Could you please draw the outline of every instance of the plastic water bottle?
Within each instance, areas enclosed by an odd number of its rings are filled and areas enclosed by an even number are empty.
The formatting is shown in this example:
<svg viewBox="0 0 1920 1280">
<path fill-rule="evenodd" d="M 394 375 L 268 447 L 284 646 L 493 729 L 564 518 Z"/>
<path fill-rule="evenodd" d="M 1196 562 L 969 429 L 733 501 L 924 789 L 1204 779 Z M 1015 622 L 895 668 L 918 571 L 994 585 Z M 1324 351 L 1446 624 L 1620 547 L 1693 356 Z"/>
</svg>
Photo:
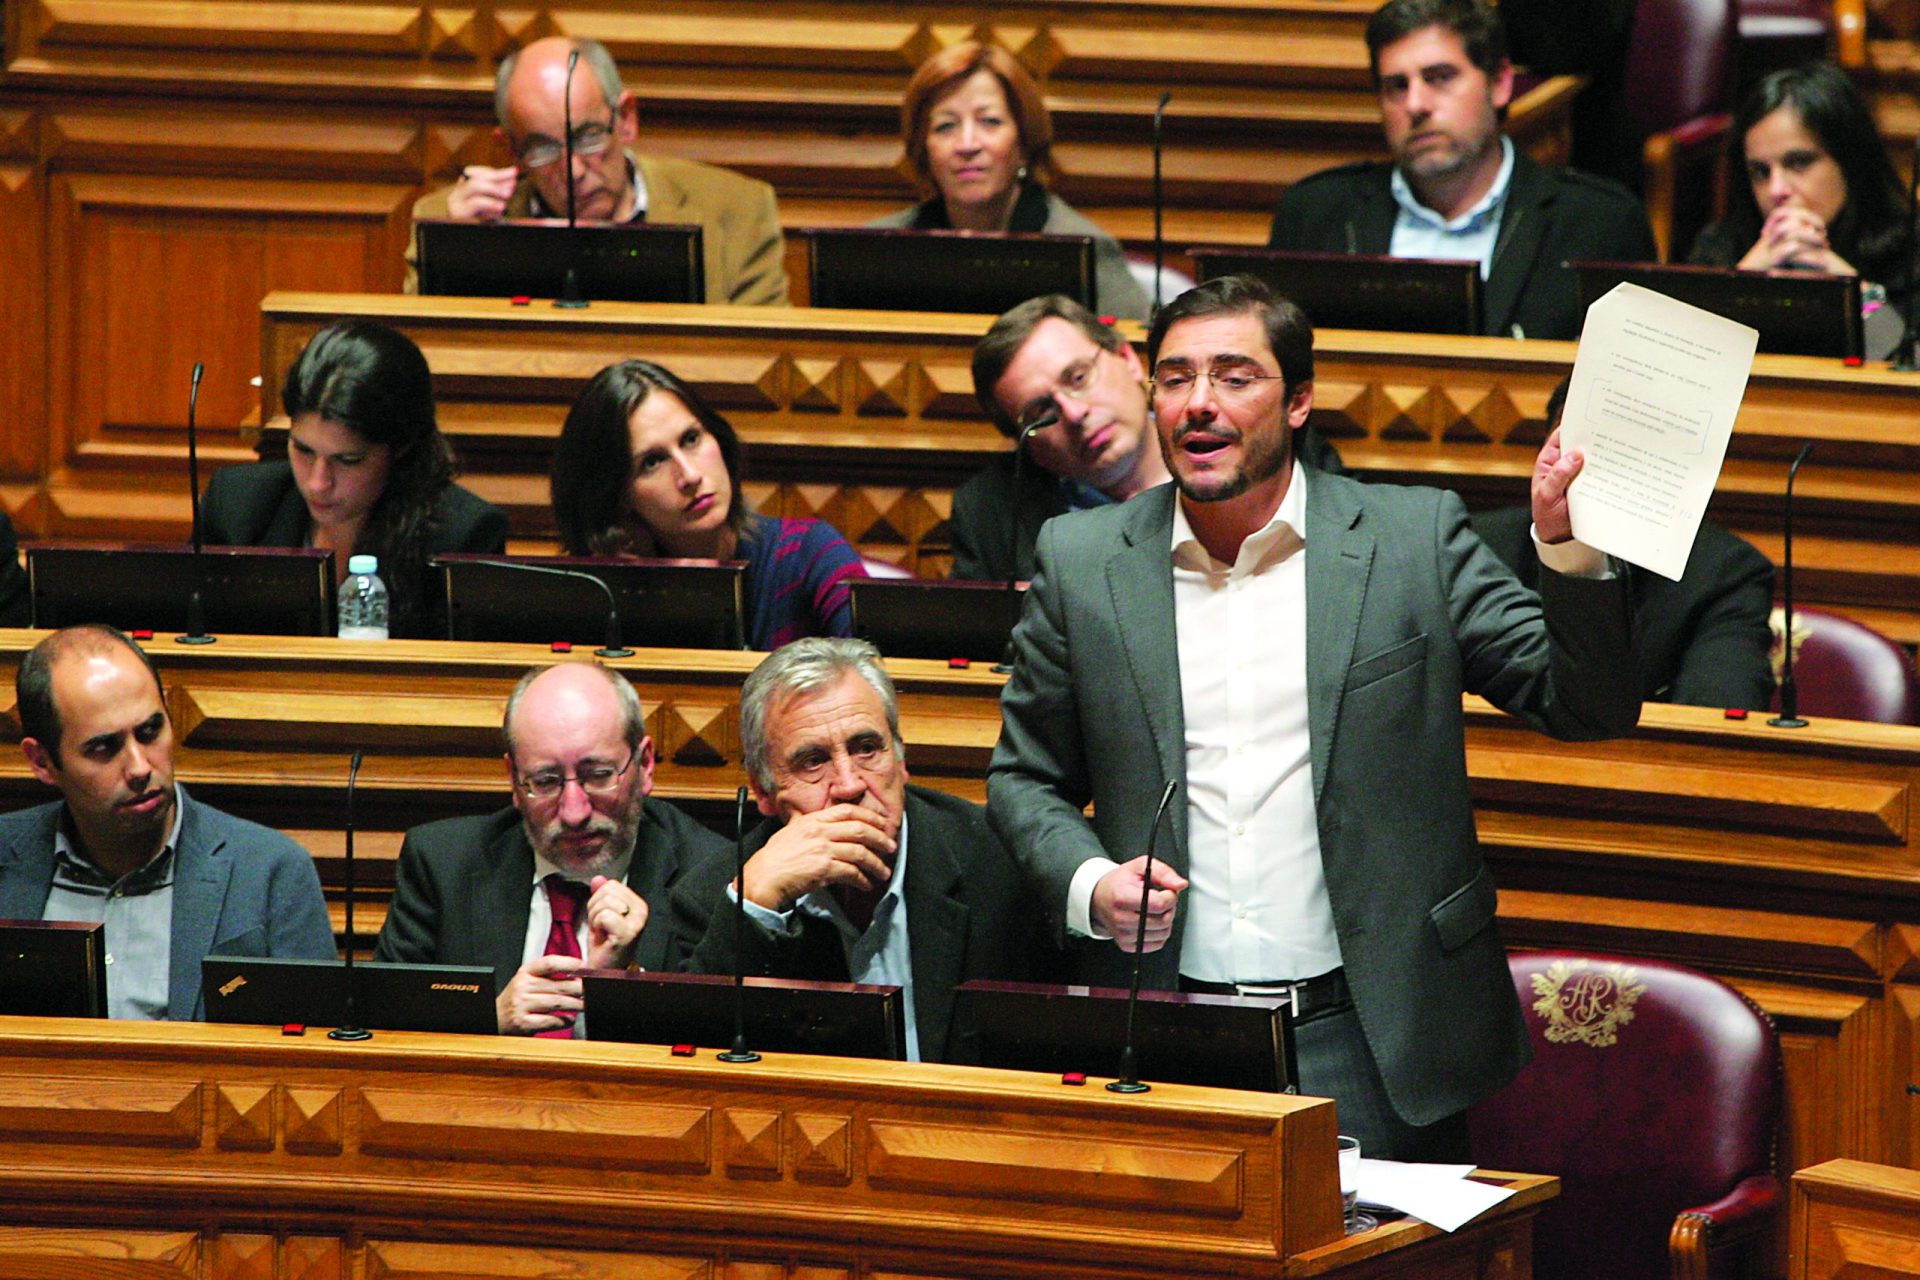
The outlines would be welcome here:
<svg viewBox="0 0 1920 1280">
<path fill-rule="evenodd" d="M 349 575 L 340 586 L 338 596 L 338 635 L 340 639 L 363 640 L 386 640 L 389 636 L 389 592 L 378 574 L 378 557 L 367 554 L 355 554 L 348 560 Z"/>
</svg>

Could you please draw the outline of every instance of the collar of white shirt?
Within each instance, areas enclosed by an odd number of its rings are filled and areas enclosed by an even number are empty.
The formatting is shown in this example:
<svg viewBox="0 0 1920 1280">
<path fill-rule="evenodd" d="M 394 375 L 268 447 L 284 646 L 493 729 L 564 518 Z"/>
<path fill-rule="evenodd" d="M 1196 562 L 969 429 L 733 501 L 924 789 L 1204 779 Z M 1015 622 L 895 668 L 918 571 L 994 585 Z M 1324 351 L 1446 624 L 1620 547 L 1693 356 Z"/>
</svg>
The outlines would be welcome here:
<svg viewBox="0 0 1920 1280">
<path fill-rule="evenodd" d="M 1176 497 L 1171 528 L 1171 554 L 1175 568 L 1206 572 L 1222 572 L 1233 569 L 1248 573 L 1270 562 L 1277 563 L 1304 547 L 1304 539 L 1308 468 L 1301 465 L 1296 454 L 1288 488 L 1274 514 L 1266 524 L 1243 542 L 1237 564 L 1230 567 L 1214 560 L 1195 535 L 1186 513 L 1186 498 Z"/>
</svg>

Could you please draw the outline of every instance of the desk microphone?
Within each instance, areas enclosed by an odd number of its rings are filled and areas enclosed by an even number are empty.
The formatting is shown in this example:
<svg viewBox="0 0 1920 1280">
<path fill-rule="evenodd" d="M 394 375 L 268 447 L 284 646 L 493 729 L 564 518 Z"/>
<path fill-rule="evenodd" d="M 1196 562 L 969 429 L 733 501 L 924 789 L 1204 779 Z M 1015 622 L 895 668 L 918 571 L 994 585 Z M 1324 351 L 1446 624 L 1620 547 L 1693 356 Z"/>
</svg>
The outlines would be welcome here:
<svg viewBox="0 0 1920 1280">
<path fill-rule="evenodd" d="M 176 637 L 176 643 L 194 645 L 214 644 L 216 638 L 206 632 L 202 588 L 204 571 L 202 529 L 197 461 L 197 398 L 204 372 L 204 362 L 196 362 L 192 369 L 187 424 L 189 456 L 191 524 L 191 547 L 194 558 L 194 584 L 189 595 L 187 633 Z"/>
<path fill-rule="evenodd" d="M 1022 537 L 1021 515 L 1024 497 L 1023 485 L 1027 443 L 1033 435 L 1060 422 L 1058 411 L 1049 411 L 1019 431 L 1015 444 L 1010 522 L 1011 544 L 1010 571 L 1006 585 L 1010 597 L 1019 590 L 1020 556 Z M 1001 662 L 992 668 L 996 673 L 1007 674 L 1013 671 L 1013 642 L 1010 634 Z"/>
<path fill-rule="evenodd" d="M 346 878 L 345 883 L 345 950 L 346 1008 L 344 1024 L 328 1032 L 329 1039 L 352 1042 L 364 1041 L 371 1038 L 371 1032 L 358 1026 L 354 956 L 355 941 L 354 928 L 355 874 L 354 865 L 354 804 L 357 776 L 363 761 L 363 751 L 357 750 L 351 755 L 346 797 L 345 841 Z"/>
<path fill-rule="evenodd" d="M 567 225 L 570 232 L 577 229 L 573 130 L 571 119 L 571 86 L 581 52 L 576 48 L 569 53 L 563 94 L 563 144 L 567 191 Z M 553 304 L 557 309 L 584 309 L 588 304 L 582 295 L 576 266 L 570 262 L 565 273 L 561 295 Z M 569 255 L 576 251 L 573 238 L 569 236 Z"/>
<path fill-rule="evenodd" d="M 1154 295 L 1149 320 L 1157 315 L 1162 305 L 1162 286 L 1164 247 L 1163 223 L 1164 205 L 1162 182 L 1162 163 L 1164 116 L 1172 95 L 1169 90 L 1160 96 L 1152 119 L 1152 137 L 1153 175 L 1152 187 L 1154 224 Z"/>
<path fill-rule="evenodd" d="M 1797 693 L 1793 671 L 1793 571 L 1792 524 L 1794 483 L 1798 472 L 1814 446 L 1810 440 L 1802 446 L 1790 467 L 1783 508 L 1783 562 L 1782 571 L 1783 593 L 1783 665 L 1780 686 L 1780 713 L 1768 720 L 1771 727 L 1793 728 L 1807 728 L 1808 721 L 1798 716 Z"/>
<path fill-rule="evenodd" d="M 1144 956 L 1144 943 L 1154 850 L 1161 825 L 1178 785 L 1178 779 L 1169 779 L 1156 810 L 1148 838 L 1130 984 L 1125 1021 L 1125 1031 L 1118 1078 L 1105 1086 L 1110 1092 L 1134 1094 L 1148 1092 L 1151 1087 L 1138 1079 L 1135 1039 L 1135 1019 L 1139 996 Z"/>
<path fill-rule="evenodd" d="M 624 658 L 634 656 L 634 651 L 622 644 L 622 631 L 616 598 L 606 582 L 592 574 L 581 571 L 501 559 L 484 559 L 464 562 L 586 581 L 597 587 L 607 598 L 606 644 L 594 651 L 595 656 L 606 658 Z M 457 639 L 452 633 L 452 611 L 450 607 L 448 640 Z"/>
<path fill-rule="evenodd" d="M 744 985 L 746 910 L 744 888 L 745 839 L 748 789 L 744 784 L 737 789 L 735 846 L 736 862 L 735 899 L 734 1034 L 731 1048 L 718 1054 L 718 1060 L 730 1063 L 753 1063 L 761 1060 L 761 1056 L 748 1047 L 745 1028 Z"/>
</svg>

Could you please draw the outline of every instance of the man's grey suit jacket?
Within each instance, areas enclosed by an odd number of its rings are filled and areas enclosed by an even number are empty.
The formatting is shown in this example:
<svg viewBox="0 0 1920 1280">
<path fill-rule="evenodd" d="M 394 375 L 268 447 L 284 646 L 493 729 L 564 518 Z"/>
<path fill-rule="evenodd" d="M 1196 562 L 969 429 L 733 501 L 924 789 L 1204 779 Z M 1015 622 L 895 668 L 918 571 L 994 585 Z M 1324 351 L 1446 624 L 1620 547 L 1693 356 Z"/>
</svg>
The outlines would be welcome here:
<svg viewBox="0 0 1920 1280">
<path fill-rule="evenodd" d="M 446 819 L 415 827 L 406 834 L 396 869 L 395 893 L 376 945 L 376 961 L 491 966 L 501 990 L 521 968 L 533 885 L 534 857 L 517 810 L 510 806 L 490 814 Z M 626 882 L 649 906 L 648 922 L 636 943 L 633 961 L 648 969 L 665 968 L 669 951 L 666 895 L 689 865 L 703 858 L 730 859 L 730 844 L 664 801 L 649 796 L 645 802 Z"/>
<path fill-rule="evenodd" d="M 201 960 L 210 955 L 330 960 L 338 958 L 335 938 L 312 855 L 282 833 L 228 814 L 193 800 L 182 786 L 179 791 L 182 815 L 174 875 L 169 972 L 169 1020 L 184 1021 L 205 1018 L 201 995 Z M 53 839 L 64 805 L 57 801 L 0 817 L 0 918 L 38 920 L 43 914 L 54 874 Z"/>
<path fill-rule="evenodd" d="M 1372 485 L 1296 469 L 1309 477 L 1305 536 L 1310 750 L 1318 832 L 1332 912 L 1358 1017 L 1396 1110 L 1411 1125 L 1433 1124 L 1494 1091 L 1525 1063 L 1527 1042 L 1494 924 L 1496 891 L 1478 850 L 1464 761 L 1463 690 L 1482 695 L 1536 727 L 1569 739 L 1620 735 L 1637 723 L 1639 701 L 1626 582 L 1544 576 L 1545 608 L 1473 534 L 1458 496 L 1433 489 Z M 1061 925 L 1072 873 L 1091 856 L 1126 862 L 1146 851 L 1153 812 L 1168 779 L 1185 780 L 1185 735 L 1170 553 L 1174 489 L 1168 485 L 1123 505 L 1052 520 L 1042 532 L 989 780 L 989 814 Z M 1082 980 L 1119 983 L 1128 959 L 1110 942 L 1081 942 L 1077 952 Z M 1176 803 L 1157 851 L 1178 872 L 1188 871 L 1186 805 Z M 1148 986 L 1177 986 L 1180 928 L 1147 962 Z"/>
</svg>

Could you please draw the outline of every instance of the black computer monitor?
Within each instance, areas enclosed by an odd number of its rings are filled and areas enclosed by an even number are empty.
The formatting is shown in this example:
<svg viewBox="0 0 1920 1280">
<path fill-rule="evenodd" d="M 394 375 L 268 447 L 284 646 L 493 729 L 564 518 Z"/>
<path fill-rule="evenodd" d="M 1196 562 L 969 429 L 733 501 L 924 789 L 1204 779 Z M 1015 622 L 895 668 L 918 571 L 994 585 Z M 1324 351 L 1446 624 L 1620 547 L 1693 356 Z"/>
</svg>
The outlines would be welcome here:
<svg viewBox="0 0 1920 1280">
<path fill-rule="evenodd" d="M 665 302 L 697 303 L 706 301 L 702 231 L 699 226 L 640 223 L 578 225 L 570 230 L 563 219 L 510 219 L 491 222 L 427 219 L 416 222 L 416 261 L 421 295 L 559 298 L 569 267 L 576 271 L 580 295 L 590 301 Z"/>
<path fill-rule="evenodd" d="M 39 545 L 26 550 L 33 626 L 54 628 L 99 621 L 125 630 L 188 631 L 189 599 L 197 585 L 201 593 L 207 630 L 212 633 L 323 636 L 334 634 L 334 559 L 332 551 L 301 548 L 207 547 L 199 554 L 185 547 Z"/>
<path fill-rule="evenodd" d="M 107 1014 L 106 956 L 102 923 L 29 920 L 0 920 L 0 1015 L 106 1018 Z"/>
<path fill-rule="evenodd" d="M 277 1025 L 342 1026 L 347 1018 L 348 971 L 344 961 L 214 956 L 202 960 L 202 992 L 207 1022 Z M 358 962 L 352 971 L 356 1023 L 367 1029 L 496 1034 L 495 975 L 490 967 Z"/>
<path fill-rule="evenodd" d="M 1757 329 L 1761 352 L 1854 359 L 1863 355 L 1860 279 L 1798 271 L 1742 271 L 1723 268 L 1612 262 L 1578 261 L 1569 263 L 1578 275 L 1582 311 L 1621 283 L 1632 283 Z"/>
<path fill-rule="evenodd" d="M 1483 284 L 1477 262 L 1249 249 L 1194 248 L 1190 251 L 1200 283 L 1231 274 L 1252 274 L 1301 307 L 1315 327 L 1469 335 L 1483 332 Z"/>
<path fill-rule="evenodd" d="M 566 570 L 599 580 L 612 593 L 620 621 L 621 640 L 629 646 L 699 649 L 743 649 L 744 561 L 498 556 L 457 553 L 434 557 L 442 575 L 450 639 L 551 644 L 555 640 L 600 646 L 607 640 L 608 593 L 579 578 L 539 570 Z"/>
<path fill-rule="evenodd" d="M 1092 237 L 980 232 L 860 228 L 811 230 L 810 296 L 813 307 L 967 313 L 996 316 L 1031 297 L 1063 293 L 1098 312 Z"/>
<path fill-rule="evenodd" d="M 1135 1047 L 1140 1080 L 1268 1092 L 1289 1091 L 1298 1074 L 1292 1031 L 1291 1004 L 1283 997 L 1240 997 L 1141 991 L 1135 1024 Z M 968 1002 L 980 1040 L 980 1065 L 1054 1073 L 1081 1072 L 1096 1076 L 1117 1076 L 1125 1039 L 1127 994 L 1125 990 L 970 980 L 957 988 L 961 1000 Z"/>
<path fill-rule="evenodd" d="M 747 977 L 742 990 L 748 1046 L 756 1051 L 817 1054 L 844 1057 L 901 1060 L 905 1058 L 905 1026 L 900 987 Z M 722 975 L 586 970 L 582 975 L 586 1038 L 592 1040 L 661 1044 L 689 1044 L 713 1050 L 732 1047 L 735 1023 L 734 978 Z"/>
<path fill-rule="evenodd" d="M 1024 589 L 1009 589 L 1008 583 L 946 580 L 859 578 L 849 580 L 853 634 L 869 641 L 888 657 L 1001 661 L 1024 602 Z"/>
</svg>

